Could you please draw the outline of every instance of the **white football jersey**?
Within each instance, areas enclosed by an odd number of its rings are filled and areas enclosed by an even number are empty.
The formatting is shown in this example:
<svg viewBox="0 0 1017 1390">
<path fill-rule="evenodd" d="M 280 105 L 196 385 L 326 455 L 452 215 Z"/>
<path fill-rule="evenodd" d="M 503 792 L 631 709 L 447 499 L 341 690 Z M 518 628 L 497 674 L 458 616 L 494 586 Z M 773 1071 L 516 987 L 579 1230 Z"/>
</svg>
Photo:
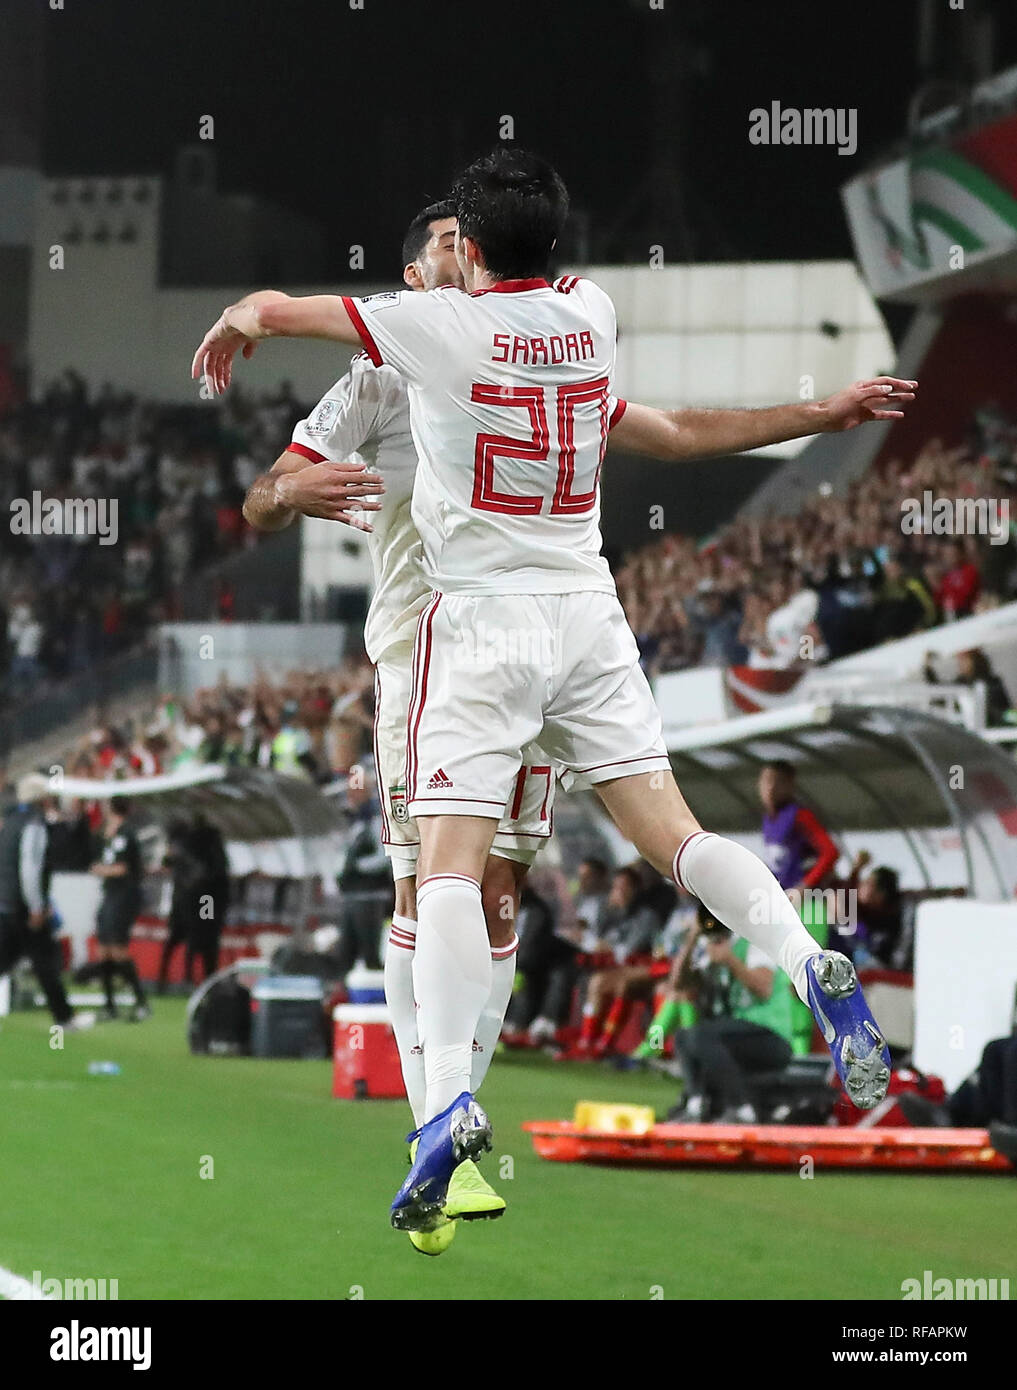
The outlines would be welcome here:
<svg viewBox="0 0 1017 1390">
<path fill-rule="evenodd" d="M 359 355 L 351 361 L 349 373 L 333 385 L 307 418 L 294 427 L 290 448 L 312 461 L 356 461 L 382 476 L 386 490 L 378 499 L 382 510 L 363 514 L 373 528 L 367 537 L 376 582 L 365 626 L 364 641 L 369 658 L 376 663 L 387 649 L 398 642 L 412 642 L 418 614 L 433 588 L 423 571 L 421 541 L 411 516 L 411 501 L 418 460 L 410 429 L 409 406 L 405 382 L 391 366 L 375 367 L 365 355 Z"/>
<path fill-rule="evenodd" d="M 408 382 L 411 426 L 419 460 L 411 513 L 423 542 L 423 564 L 430 584 L 442 593 L 529 594 L 616 590 L 601 552 L 599 475 L 609 430 L 625 407 L 610 394 L 615 361 L 616 321 L 612 300 L 592 282 L 568 276 L 551 285 L 546 280 L 516 280 L 470 294 L 448 286 L 431 292 L 393 292 L 343 300 L 374 365 L 396 368 Z"/>
</svg>

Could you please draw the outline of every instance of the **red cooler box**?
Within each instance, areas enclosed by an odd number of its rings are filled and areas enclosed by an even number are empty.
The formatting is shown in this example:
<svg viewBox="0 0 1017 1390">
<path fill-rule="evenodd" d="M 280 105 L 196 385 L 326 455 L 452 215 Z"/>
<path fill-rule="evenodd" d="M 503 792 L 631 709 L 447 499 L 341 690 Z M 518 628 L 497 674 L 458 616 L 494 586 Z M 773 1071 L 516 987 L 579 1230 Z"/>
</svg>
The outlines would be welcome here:
<svg viewBox="0 0 1017 1390">
<path fill-rule="evenodd" d="M 369 1004 L 340 1004 L 334 1010 L 334 1063 L 333 1096 L 337 1098 L 357 1099 L 400 1098 L 405 1095 L 398 1052 L 387 1006 L 381 1003 Z"/>
</svg>

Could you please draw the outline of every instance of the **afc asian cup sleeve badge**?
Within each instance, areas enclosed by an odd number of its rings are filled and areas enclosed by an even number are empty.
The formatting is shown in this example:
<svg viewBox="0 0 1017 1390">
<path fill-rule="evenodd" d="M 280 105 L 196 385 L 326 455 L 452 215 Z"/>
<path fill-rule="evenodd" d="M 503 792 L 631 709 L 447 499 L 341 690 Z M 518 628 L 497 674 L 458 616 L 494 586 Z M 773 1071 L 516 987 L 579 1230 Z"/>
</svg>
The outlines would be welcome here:
<svg viewBox="0 0 1017 1390">
<path fill-rule="evenodd" d="M 399 303 L 402 292 L 390 291 L 376 293 L 371 295 L 359 297 L 356 302 L 362 306 L 370 305 L 373 312 Z"/>
<path fill-rule="evenodd" d="M 340 401 L 333 399 L 323 399 L 304 425 L 306 433 L 313 435 L 327 435 L 332 428 L 340 409 Z"/>
<path fill-rule="evenodd" d="M 394 820 L 402 825 L 409 820 L 407 799 L 405 785 L 397 784 L 389 787 L 389 796 L 391 813 Z"/>
</svg>

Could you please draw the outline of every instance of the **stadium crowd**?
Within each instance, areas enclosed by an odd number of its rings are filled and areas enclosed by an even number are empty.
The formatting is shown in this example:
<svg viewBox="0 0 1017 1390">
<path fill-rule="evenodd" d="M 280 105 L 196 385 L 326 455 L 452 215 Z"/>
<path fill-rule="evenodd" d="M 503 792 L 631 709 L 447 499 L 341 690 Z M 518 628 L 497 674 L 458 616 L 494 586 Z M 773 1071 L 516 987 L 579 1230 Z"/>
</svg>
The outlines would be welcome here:
<svg viewBox="0 0 1017 1390">
<path fill-rule="evenodd" d="M 852 484 L 842 498 L 817 491 L 795 517 L 735 520 L 703 545 L 691 537 L 669 534 L 628 556 L 616 576 L 620 596 L 640 646 L 644 667 L 654 674 L 700 665 L 790 668 L 808 660 L 834 659 L 999 605 L 1017 596 L 1017 563 L 1012 526 L 1005 544 L 991 544 L 987 535 L 907 534 L 902 525 L 902 499 L 924 497 L 1009 499 L 1011 514 L 1017 497 L 1017 427 L 988 408 L 976 415 L 968 442 L 950 450 L 934 439 L 910 462 L 895 459 Z"/>
<path fill-rule="evenodd" d="M 553 1047 L 568 1059 L 604 1059 L 617 1055 L 620 1036 L 636 1005 L 664 1001 L 694 1005 L 696 989 L 690 988 L 689 969 L 709 977 L 712 967 L 726 965 L 722 957 L 707 958 L 701 947 L 691 960 L 682 957 L 701 939 L 725 930 L 706 920 L 696 902 L 641 860 L 611 868 L 601 858 L 590 857 L 580 862 L 573 885 L 557 870 L 537 865 L 523 891 L 518 925 L 520 985 L 508 1014 L 507 1039 L 514 1045 Z M 817 880 L 811 929 L 862 967 L 909 972 L 913 963 L 912 925 L 896 872 L 884 865 L 872 867 L 871 855 L 861 850 L 840 879 L 830 869 Z M 642 1062 L 661 1052 L 661 1041 L 642 1042 L 632 1055 Z M 673 1023 L 690 1021 L 694 1010 L 671 1010 Z M 850 904 L 850 916 L 838 922 L 833 904 Z"/>
<path fill-rule="evenodd" d="M 235 390 L 221 402 L 183 408 L 147 403 L 106 386 L 90 397 L 81 379 L 69 369 L 39 402 L 23 404 L 0 419 L 0 500 L 8 511 L 16 498 L 104 498 L 116 501 L 116 544 L 93 544 L 87 537 L 13 533 L 0 558 L 0 705 L 26 699 L 47 682 L 73 674 L 134 644 L 151 624 L 177 617 L 184 579 L 233 551 L 259 543 L 259 533 L 244 524 L 241 510 L 246 487 L 272 463 L 294 420 L 305 413 L 288 383 L 259 399 Z M 990 408 L 977 413 L 967 443 L 951 450 L 932 440 L 911 464 L 896 459 L 853 484 L 844 497 L 813 494 L 798 516 L 733 522 L 706 543 L 669 533 L 628 556 L 616 575 L 619 593 L 651 675 L 701 665 L 787 668 L 802 662 L 802 638 L 810 637 L 809 660 L 829 660 L 993 606 L 1017 596 L 1014 544 L 992 545 L 985 536 L 904 535 L 901 525 L 902 497 L 1017 497 L 1017 427 Z M 229 592 L 220 593 L 218 617 L 230 619 Z"/>
<path fill-rule="evenodd" d="M 783 972 L 641 860 L 610 869 L 604 861 L 590 856 L 579 865 L 576 885 L 570 892 L 556 870 L 537 867 L 524 887 L 517 929 L 520 940 L 517 962 L 520 981 L 502 1036 L 507 1046 L 551 1049 L 561 1061 L 606 1061 L 620 1067 L 656 1066 L 675 1078 L 683 1089 L 668 1119 L 752 1122 L 764 1117 L 826 1120 L 836 1104 L 818 1067 L 794 1063 L 812 1052 L 814 1021 Z M 912 966 L 913 928 L 895 871 L 885 865 L 872 868 L 868 853 L 857 853 L 844 878 L 835 876 L 841 854 L 813 813 L 798 799 L 794 767 L 777 761 L 762 768 L 758 785 L 765 856 L 818 942 L 851 956 L 857 967 L 897 972 L 904 983 Z"/>
<path fill-rule="evenodd" d="M 295 670 L 276 682 L 264 677 L 242 687 L 225 681 L 197 691 L 188 700 L 167 694 L 154 705 L 119 723 L 101 721 L 67 752 L 64 763 L 70 776 L 103 779 L 153 775 L 191 765 L 218 764 L 234 767 L 263 767 L 326 784 L 344 775 L 370 755 L 373 725 L 373 669 L 365 658 L 348 660 L 332 671 Z"/>
<path fill-rule="evenodd" d="M 278 443 L 304 411 L 286 383 L 274 394 L 257 398 L 235 391 L 227 401 L 184 407 L 152 404 L 106 386 L 90 396 L 81 378 L 69 369 L 39 401 L 24 403 L 0 417 L 0 505 L 7 516 L 18 499 L 115 499 L 115 543 L 97 544 L 91 536 L 20 534 L 13 527 L 0 555 L 0 704 L 26 699 L 46 681 L 64 678 L 132 645 L 152 623 L 177 616 L 179 590 L 186 577 L 239 548 L 259 544 L 259 534 L 244 524 L 241 509 L 247 486 L 277 457 Z"/>
<path fill-rule="evenodd" d="M 982 535 L 907 534 L 900 523 L 903 498 L 1009 498 L 1017 494 L 1017 427 L 988 410 L 979 414 L 963 448 L 930 442 L 912 463 L 894 460 L 853 484 L 842 498 L 818 491 L 797 516 L 734 522 L 705 544 L 670 534 L 628 557 L 615 577 L 647 670 L 653 674 L 701 665 L 790 668 L 802 662 L 805 637 L 814 660 L 832 659 L 980 611 L 1017 596 L 1013 530 L 1001 545 Z M 0 423 L 3 500 L 42 496 L 116 498 L 119 543 L 105 547 L 64 536 L 14 535 L 0 562 L 0 701 L 27 698 L 48 679 L 58 679 L 131 645 L 151 623 L 175 616 L 178 591 L 187 575 L 258 539 L 240 512 L 246 488 L 271 462 L 301 407 L 287 387 L 258 402 L 234 392 L 223 406 L 160 408 L 106 389 L 90 400 L 80 380 L 69 372 L 39 405 L 23 406 Z M 538 867 L 523 892 L 518 924 L 520 985 L 509 1012 L 507 1038 L 574 1058 L 622 1057 L 639 1063 L 659 1058 L 669 1037 L 687 1076 L 709 1078 L 721 1045 L 735 1054 L 769 1034 L 757 1056 L 741 1055 L 748 1069 L 782 1065 L 801 1042 L 792 1012 L 753 995 L 746 981 L 762 969 L 645 862 L 616 867 L 590 857 L 580 864 L 575 888 L 559 870 Z M 329 785 L 370 759 L 373 719 L 373 670 L 364 656 L 335 667 L 235 685 L 224 679 L 185 698 L 171 695 L 119 722 L 102 721 L 62 759 L 71 776 L 109 779 L 154 774 L 201 763 L 264 767 Z M 351 848 L 338 876 L 340 896 L 363 909 L 341 921 L 342 976 L 358 959 L 377 969 L 379 928 L 388 908 L 389 884 L 377 841 L 377 802 L 370 789 L 350 796 Z M 858 861 L 840 886 L 857 895 L 858 919 L 834 944 L 864 964 L 905 971 L 912 965 L 896 874 Z M 987 683 L 990 723 L 1004 718 L 1010 701 L 980 652 L 962 654 L 960 678 Z M 101 822 L 101 809 L 76 805 L 66 833 L 83 866 Z M 746 1111 L 745 1093 L 727 1079 L 717 1092 L 715 1113 Z M 633 1051 L 626 1027 L 638 1005 L 652 1005 L 650 1031 Z M 784 978 L 771 987 L 777 1004 L 788 992 Z M 836 885 L 829 865 L 822 886 Z"/>
</svg>

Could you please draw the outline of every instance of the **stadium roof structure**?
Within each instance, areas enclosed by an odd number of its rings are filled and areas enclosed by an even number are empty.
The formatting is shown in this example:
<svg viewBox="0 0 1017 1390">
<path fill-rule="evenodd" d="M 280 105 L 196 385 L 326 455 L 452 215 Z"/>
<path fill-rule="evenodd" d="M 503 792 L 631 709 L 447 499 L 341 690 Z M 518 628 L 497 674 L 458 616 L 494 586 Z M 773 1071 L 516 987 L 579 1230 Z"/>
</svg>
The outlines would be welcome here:
<svg viewBox="0 0 1017 1390">
<path fill-rule="evenodd" d="M 175 816 L 203 812 L 227 840 L 244 841 L 319 835 L 342 829 L 344 822 L 339 804 L 324 796 L 314 782 L 262 769 L 234 768 L 213 764 L 181 769 L 167 774 L 115 780 L 99 780 L 65 777 L 53 784 L 53 794 L 100 801 L 115 796 L 143 798 L 155 817 L 163 821 Z"/>
<path fill-rule="evenodd" d="M 103 781 L 69 777 L 51 782 L 53 795 L 99 801 L 120 795 L 144 804 L 143 809 L 160 823 L 201 812 L 217 827 L 227 843 L 232 871 L 239 874 L 255 871 L 274 876 L 310 879 L 318 875 L 333 877 L 349 832 L 341 801 L 325 796 L 314 782 L 262 769 L 232 768 L 216 764 L 185 767 L 162 775 Z"/>
<path fill-rule="evenodd" d="M 723 833 L 758 832 L 761 815 L 756 786 L 759 770 L 768 760 L 783 759 L 795 766 L 802 794 L 834 831 L 894 831 L 902 837 L 926 886 L 935 886 L 929 864 L 937 852 L 924 831 L 953 827 L 962 850 L 968 895 L 986 901 L 1012 901 L 1017 893 L 1017 763 L 1007 752 L 957 724 L 923 711 L 887 705 L 871 706 L 818 702 L 803 703 L 676 732 L 668 739 L 672 764 L 682 792 L 702 824 Z"/>
</svg>

